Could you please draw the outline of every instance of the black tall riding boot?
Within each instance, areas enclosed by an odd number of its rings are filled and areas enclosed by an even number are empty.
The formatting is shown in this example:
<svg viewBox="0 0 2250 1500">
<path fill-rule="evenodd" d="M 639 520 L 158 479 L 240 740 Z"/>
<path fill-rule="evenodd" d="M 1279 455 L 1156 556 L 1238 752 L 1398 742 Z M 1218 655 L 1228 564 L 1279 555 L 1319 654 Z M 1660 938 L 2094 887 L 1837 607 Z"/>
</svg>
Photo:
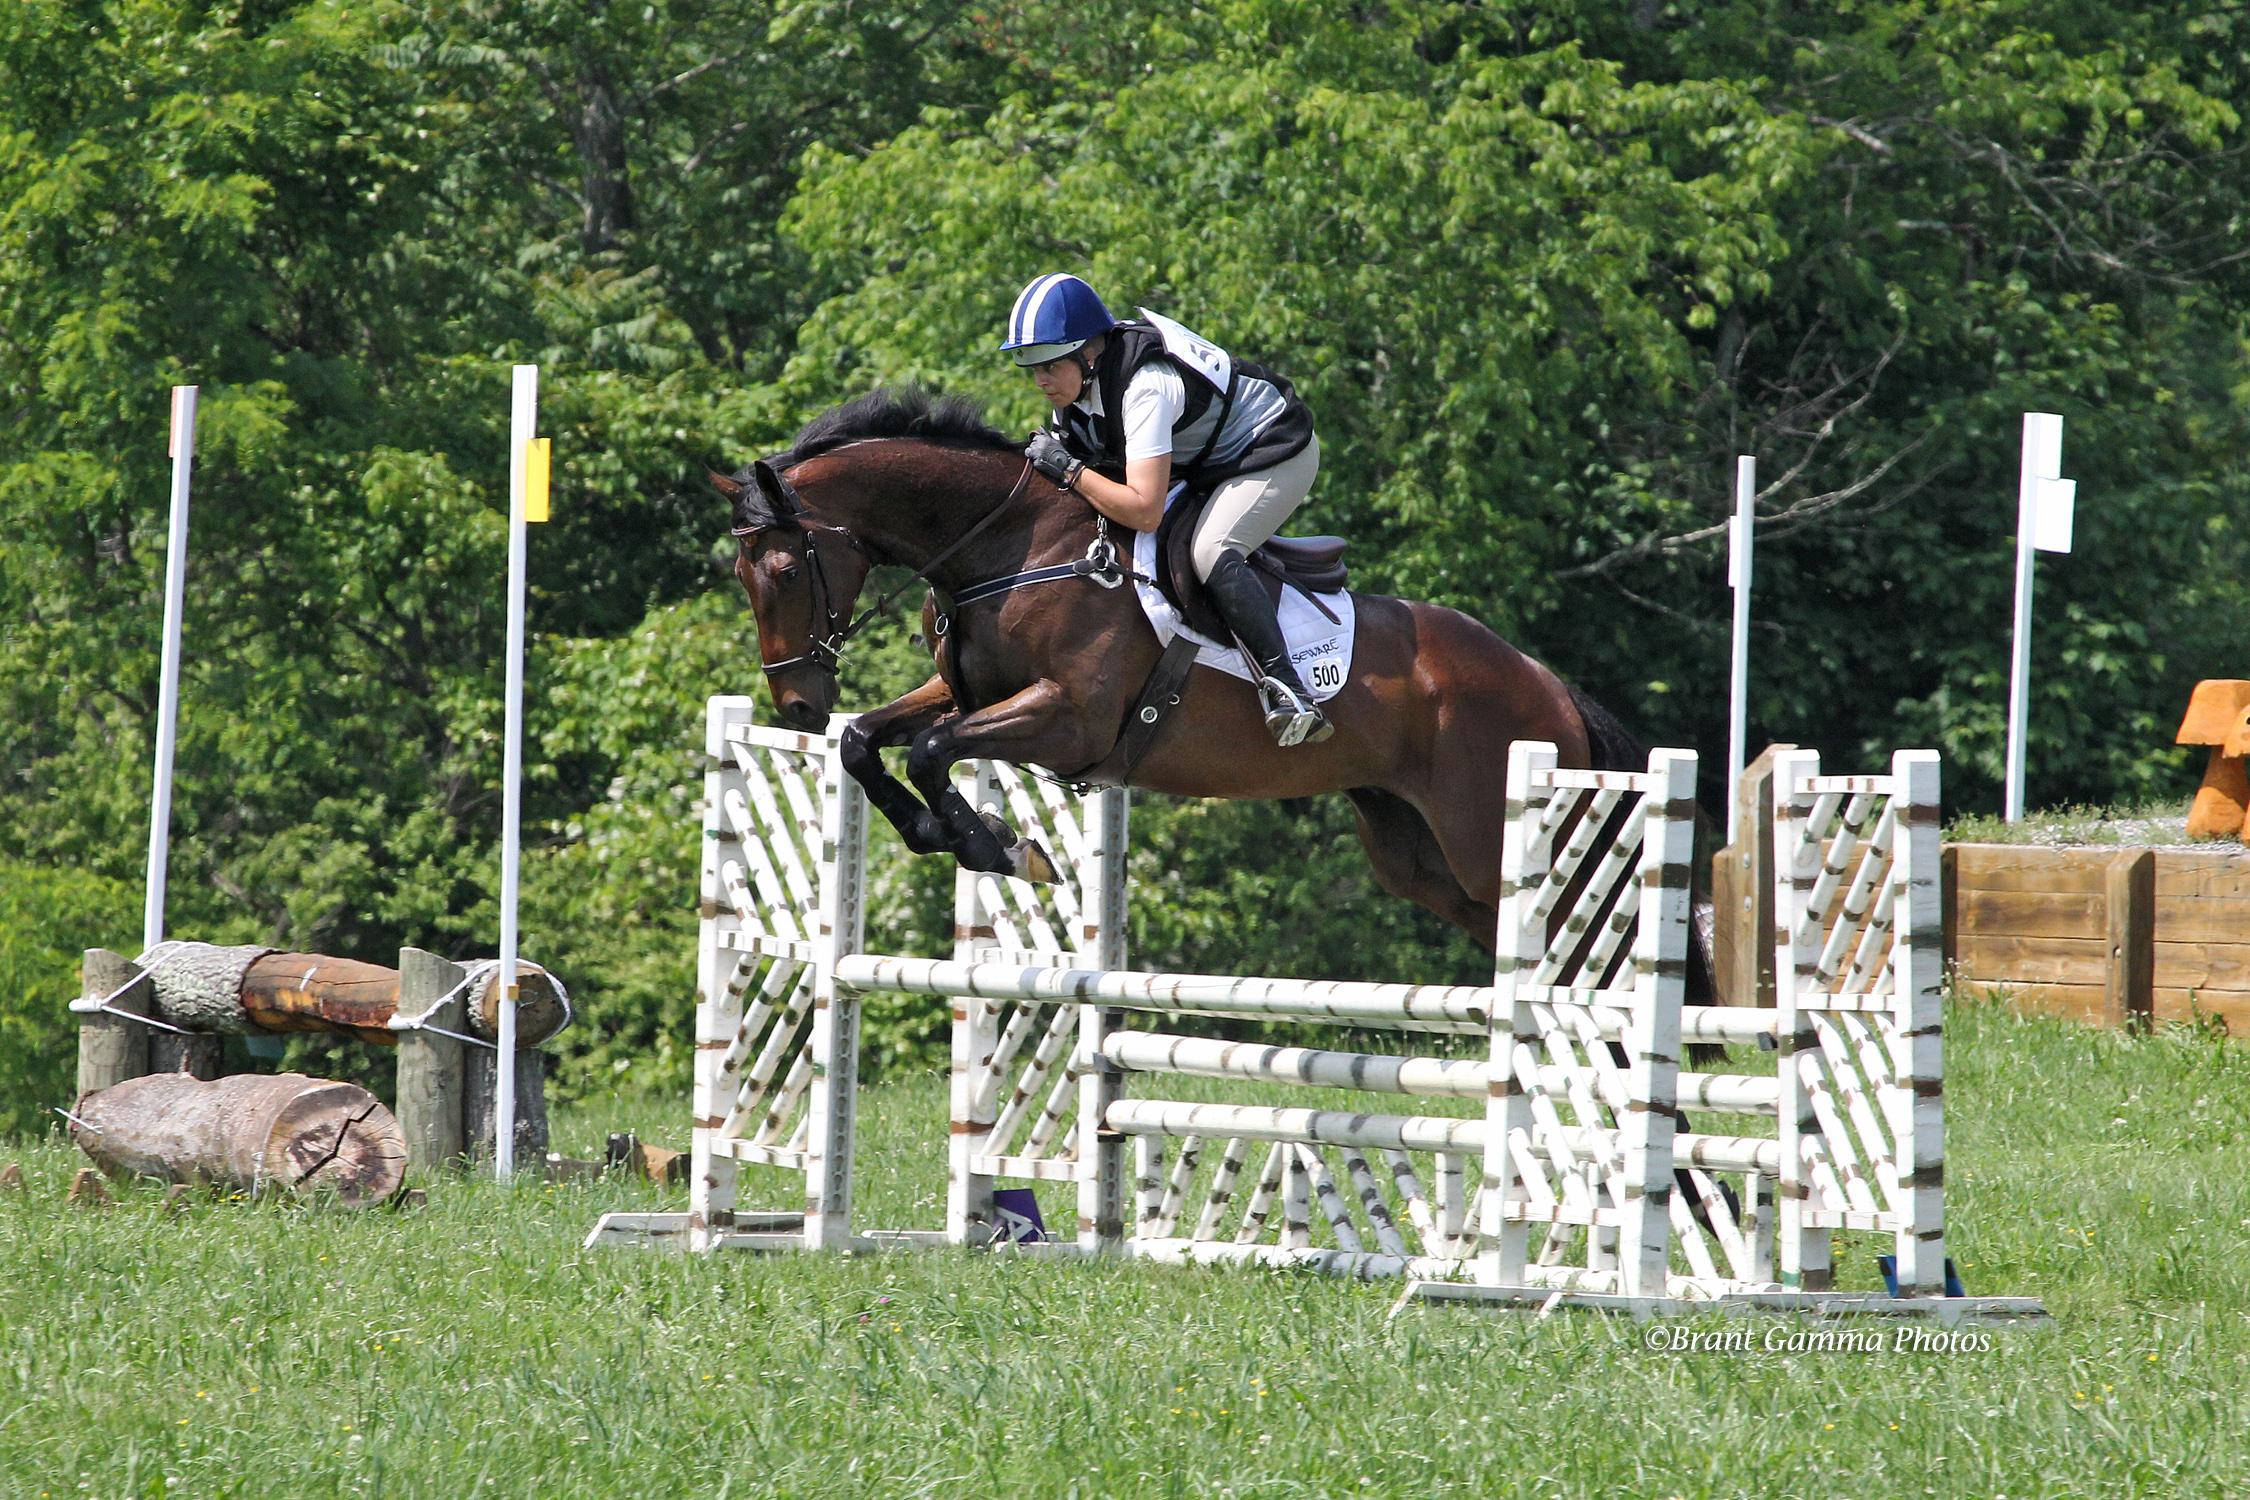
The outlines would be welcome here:
<svg viewBox="0 0 2250 1500">
<path fill-rule="evenodd" d="M 1206 581 L 1210 595 L 1243 649 L 1261 673 L 1259 686 L 1267 728 L 1281 747 L 1326 740 L 1334 728 L 1313 703 L 1290 659 L 1270 595 L 1240 553 L 1230 548 L 1222 552 Z"/>
</svg>

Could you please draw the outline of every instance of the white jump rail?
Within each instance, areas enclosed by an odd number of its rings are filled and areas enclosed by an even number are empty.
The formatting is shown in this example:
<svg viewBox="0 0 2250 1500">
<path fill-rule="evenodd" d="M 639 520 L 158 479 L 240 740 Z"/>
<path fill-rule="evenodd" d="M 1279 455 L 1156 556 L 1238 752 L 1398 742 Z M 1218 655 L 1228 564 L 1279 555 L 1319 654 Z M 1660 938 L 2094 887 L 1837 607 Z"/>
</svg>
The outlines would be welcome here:
<svg viewBox="0 0 2250 1500">
<path fill-rule="evenodd" d="M 694 1168 L 687 1214 L 605 1216 L 588 1243 L 660 1243 L 698 1249 L 857 1249 L 993 1242 L 999 1182 L 1074 1184 L 1078 1224 L 1021 1253 L 1107 1253 L 1171 1264 L 1254 1264 L 1407 1279 L 1406 1300 L 1588 1305 L 1647 1314 L 1716 1306 L 1965 1318 L 2038 1315 L 2027 1298 L 1944 1298 L 1942 1114 L 1936 946 L 1936 757 L 1902 754 L 1887 777 L 1825 778 L 1805 753 L 1776 767 L 1782 1005 L 1774 1011 L 1686 1005 L 1695 757 L 1659 750 L 1642 772 L 1567 770 L 1547 745 L 1517 745 L 1510 758 L 1499 952 L 1492 986 L 1426 986 L 1138 972 L 1124 968 L 1125 794 L 1080 799 L 1005 766 L 974 766 L 965 790 L 1051 849 L 1065 878 L 1052 888 L 963 871 L 957 882 L 954 956 L 945 960 L 863 952 L 864 808 L 826 736 L 758 728 L 744 699 L 713 699 L 709 721 Z M 942 1230 L 854 1231 L 849 1171 L 859 996 L 885 991 L 946 997 L 954 1020 L 947 1214 Z M 1386 1108 L 1139 1098 L 1165 1076 L 1442 1102 Z M 1893 1235 L 1900 1296 L 1830 1290 L 1836 1230 Z M 1334 1046 L 1275 1045 L 1128 1027 L 1155 1018 L 1208 1018 L 1348 1029 Z M 735 1201 L 743 1161 L 803 1175 L 803 1208 L 751 1213 Z M 1685 1045 L 1765 1048 L 1772 1073 L 1680 1066 Z M 1767 1134 L 1688 1131 L 1681 1110 L 1773 1121 Z M 1360 1050 L 1368 1033 L 1414 1051 Z"/>
</svg>

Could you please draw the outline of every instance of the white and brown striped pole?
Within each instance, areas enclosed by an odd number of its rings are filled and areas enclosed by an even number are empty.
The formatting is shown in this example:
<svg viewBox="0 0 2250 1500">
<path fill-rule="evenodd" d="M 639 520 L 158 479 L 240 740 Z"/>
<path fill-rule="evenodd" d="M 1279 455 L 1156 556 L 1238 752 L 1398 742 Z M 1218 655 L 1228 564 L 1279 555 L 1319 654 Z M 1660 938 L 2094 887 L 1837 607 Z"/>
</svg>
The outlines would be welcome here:
<svg viewBox="0 0 2250 1500">
<path fill-rule="evenodd" d="M 1821 943 L 1820 913 L 1813 903 L 1824 855 L 1814 817 L 1816 798 L 1807 785 L 1819 775 L 1818 753 L 1796 749 L 1776 756 L 1772 783 L 1775 893 L 1778 1072 L 1781 1088 L 1776 1108 L 1779 1145 L 1777 1257 L 1781 1283 L 1793 1290 L 1827 1290 L 1833 1267 L 1829 1233 L 1811 1224 L 1814 1159 L 1823 1148 L 1815 1097 L 1822 1081 L 1818 1039 L 1800 1001 L 1816 986 Z"/>
<path fill-rule="evenodd" d="M 1899 1194 L 1896 1242 L 1898 1292 L 1901 1296 L 1944 1295 L 1943 1173 L 1944 1169 L 1942 1004 L 1943 988 L 1940 876 L 1941 846 L 1940 761 L 1934 750 L 1900 751 L 1894 756 L 1892 805 L 1898 828 L 1892 860 L 1892 1001 L 1895 1006 L 1892 1075 L 1884 1089 L 1896 1158 Z"/>
<path fill-rule="evenodd" d="M 1482 1152 L 1482 1188 L 1476 1280 L 1485 1285 L 1513 1285 L 1525 1279 L 1531 1230 L 1523 1214 L 1528 1205 L 1515 1152 L 1519 1145 L 1528 1150 L 1533 1129 L 1533 1078 L 1520 1076 L 1537 1056 L 1533 1046 L 1540 1030 L 1525 991 L 1547 948 L 1546 920 L 1536 909 L 1535 896 L 1545 878 L 1551 845 L 1534 834 L 1554 793 L 1549 779 L 1559 759 L 1555 745 L 1521 740 L 1510 747 L 1506 776 L 1506 805 L 1494 984 L 1488 1019 L 1491 1079 Z"/>
</svg>

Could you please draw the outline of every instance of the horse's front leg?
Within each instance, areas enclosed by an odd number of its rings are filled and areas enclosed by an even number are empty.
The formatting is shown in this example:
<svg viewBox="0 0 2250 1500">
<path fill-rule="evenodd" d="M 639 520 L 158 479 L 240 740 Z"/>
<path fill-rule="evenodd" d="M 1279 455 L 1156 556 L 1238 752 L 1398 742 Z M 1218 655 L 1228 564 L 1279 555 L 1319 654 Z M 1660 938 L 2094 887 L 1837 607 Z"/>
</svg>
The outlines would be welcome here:
<svg viewBox="0 0 2250 1500">
<path fill-rule="evenodd" d="M 1073 767 L 1093 764 L 1109 746 L 1087 744 L 1094 736 L 1081 709 L 1058 682 L 1043 679 L 1004 701 L 933 724 L 916 739 L 908 754 L 907 776 L 942 820 L 959 861 L 968 869 L 1012 874 L 1031 880 L 1054 880 L 1053 862 L 1038 845 L 1015 835 L 1001 819 L 975 810 L 952 784 L 951 768 L 961 760 L 981 757 L 1011 762 Z"/>
<path fill-rule="evenodd" d="M 842 766 L 864 790 L 869 801 L 894 825 L 911 853 L 926 854 L 949 851 L 954 847 L 943 820 L 884 768 L 881 751 L 911 741 L 957 709 L 952 693 L 940 675 L 933 678 L 891 703 L 857 716 L 840 734 L 839 753 Z"/>
</svg>

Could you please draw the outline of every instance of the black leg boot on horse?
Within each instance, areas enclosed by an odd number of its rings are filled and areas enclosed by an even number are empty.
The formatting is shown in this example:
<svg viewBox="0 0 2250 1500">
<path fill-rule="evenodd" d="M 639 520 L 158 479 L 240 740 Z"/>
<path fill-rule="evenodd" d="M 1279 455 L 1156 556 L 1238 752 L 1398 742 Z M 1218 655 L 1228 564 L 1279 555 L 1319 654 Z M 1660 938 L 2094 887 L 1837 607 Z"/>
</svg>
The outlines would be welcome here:
<svg viewBox="0 0 2250 1500">
<path fill-rule="evenodd" d="M 1278 746 L 1284 747 L 1323 742 L 1333 733 L 1333 727 L 1312 701 L 1290 659 L 1271 595 L 1240 553 L 1230 548 L 1221 552 L 1204 582 L 1214 603 L 1262 678 L 1258 685 L 1268 729 Z"/>
</svg>

